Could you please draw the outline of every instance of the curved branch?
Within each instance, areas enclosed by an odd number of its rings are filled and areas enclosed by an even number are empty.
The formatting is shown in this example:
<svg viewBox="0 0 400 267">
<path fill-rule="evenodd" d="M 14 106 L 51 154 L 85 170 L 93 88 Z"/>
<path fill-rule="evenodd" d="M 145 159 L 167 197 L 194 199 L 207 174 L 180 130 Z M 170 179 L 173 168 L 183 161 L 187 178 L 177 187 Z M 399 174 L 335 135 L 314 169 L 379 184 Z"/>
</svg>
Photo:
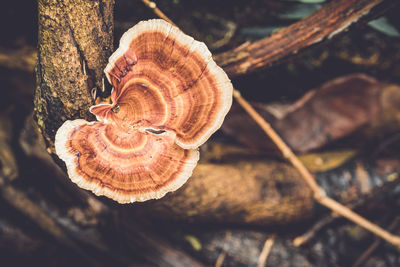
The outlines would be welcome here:
<svg viewBox="0 0 400 267">
<path fill-rule="evenodd" d="M 216 55 L 215 60 L 227 73 L 229 77 L 233 77 L 255 71 L 267 66 L 289 55 L 295 54 L 302 49 L 308 47 L 325 39 L 329 39 L 346 29 L 365 15 L 369 13 L 372 8 L 384 1 L 382 0 L 335 0 L 330 2 L 309 16 L 273 34 L 269 37 L 250 43 L 246 43 L 232 50 Z"/>
</svg>

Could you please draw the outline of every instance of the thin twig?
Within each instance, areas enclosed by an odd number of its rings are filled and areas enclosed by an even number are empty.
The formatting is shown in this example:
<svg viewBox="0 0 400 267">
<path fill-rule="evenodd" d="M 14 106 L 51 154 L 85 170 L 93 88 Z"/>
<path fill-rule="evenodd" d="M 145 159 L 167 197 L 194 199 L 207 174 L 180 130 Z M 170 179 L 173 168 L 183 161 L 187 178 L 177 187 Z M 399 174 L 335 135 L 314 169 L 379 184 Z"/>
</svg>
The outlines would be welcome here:
<svg viewBox="0 0 400 267">
<path fill-rule="evenodd" d="M 381 243 L 381 241 L 380 239 L 376 239 L 370 246 L 357 260 L 353 265 L 353 267 L 357 267 L 361 266 L 374 251 L 378 248 Z M 392 231 L 395 230 L 398 225 L 400 221 L 400 216 L 396 216 L 395 218 L 390 225 L 389 224 L 388 230 Z"/>
<path fill-rule="evenodd" d="M 331 212 L 331 214 L 325 216 L 308 229 L 307 231 L 293 240 L 293 245 L 297 246 L 301 246 L 310 241 L 321 229 L 325 227 L 336 219 L 341 217 L 340 215 L 334 212 Z M 361 199 L 355 203 L 347 205 L 348 208 L 353 209 L 354 209 L 361 206 L 365 201 L 366 200 Z M 378 189 L 380 190 L 375 190 L 374 195 L 381 193 L 383 188 Z M 392 229 L 390 225 L 387 229 L 388 231 L 392 231 Z M 390 185 L 386 185 L 392 187 L 396 184 L 390 183 Z M 400 216 L 399 219 L 400 221 Z"/>
<path fill-rule="evenodd" d="M 159 17 L 163 19 L 173 25 L 176 26 L 176 24 L 165 15 L 157 6 L 155 2 L 148 0 L 142 0 L 143 3 L 148 7 L 153 10 L 154 13 Z"/>
<path fill-rule="evenodd" d="M 216 261 L 214 267 L 221 267 L 226 257 L 227 253 L 224 245 L 222 249 L 222 250 L 218 256 Z M 231 240 L 232 232 L 228 230 L 225 234 L 225 242 L 229 242 L 230 238 Z"/>
<path fill-rule="evenodd" d="M 258 267 L 262 267 L 266 266 L 266 263 L 270 252 L 275 241 L 276 234 L 272 234 L 266 241 L 262 250 L 259 256 L 258 261 Z"/>
<path fill-rule="evenodd" d="M 325 195 L 325 192 L 319 186 L 316 182 L 313 176 L 304 165 L 292 151 L 285 143 L 277 133 L 272 128 L 270 124 L 266 122 L 256 110 L 243 98 L 238 90 L 234 89 L 233 95 L 236 100 L 242 107 L 253 119 L 272 140 L 282 153 L 285 158 L 291 162 L 294 167 L 298 170 L 304 179 L 313 191 L 316 198 L 319 198 Z"/>
<path fill-rule="evenodd" d="M 345 206 L 326 196 L 326 194 L 322 188 L 317 184 L 313 176 L 304 165 L 292 151 L 284 142 L 281 138 L 261 116 L 241 95 L 239 91 L 235 90 L 233 95 L 237 101 L 279 148 L 285 158 L 298 170 L 303 178 L 314 192 L 314 197 L 316 201 L 344 217 L 352 221 L 375 234 L 383 239 L 400 248 L 400 237 L 394 235 L 362 217 Z"/>
<path fill-rule="evenodd" d="M 222 250 L 218 256 L 216 261 L 215 263 L 215 267 L 221 267 L 225 259 L 226 255 L 226 251 L 224 250 Z"/>
<path fill-rule="evenodd" d="M 335 213 L 331 213 L 331 214 L 323 218 L 313 225 L 309 230 L 300 236 L 296 237 L 293 241 L 293 245 L 299 247 L 297 246 L 301 246 L 307 242 L 315 236 L 318 231 L 319 231 L 328 224 L 338 217 L 339 216 Z"/>
<path fill-rule="evenodd" d="M 314 177 L 310 172 L 282 139 L 275 131 L 268 122 L 266 122 L 262 116 L 243 98 L 238 90 L 234 89 L 233 96 L 242 107 L 271 139 L 281 152 L 286 159 L 297 169 L 305 181 L 313 191 L 315 200 L 321 204 L 342 216 L 350 220 L 373 233 L 390 243 L 400 248 L 400 237 L 392 234 L 375 224 L 367 220 L 347 207 L 328 197 L 327 197 L 325 192 L 317 183 Z M 167 16 L 156 7 L 155 3 L 149 4 L 153 2 L 146 0 L 142 0 L 145 4 L 151 8 L 155 14 L 174 25 L 175 25 Z"/>
</svg>

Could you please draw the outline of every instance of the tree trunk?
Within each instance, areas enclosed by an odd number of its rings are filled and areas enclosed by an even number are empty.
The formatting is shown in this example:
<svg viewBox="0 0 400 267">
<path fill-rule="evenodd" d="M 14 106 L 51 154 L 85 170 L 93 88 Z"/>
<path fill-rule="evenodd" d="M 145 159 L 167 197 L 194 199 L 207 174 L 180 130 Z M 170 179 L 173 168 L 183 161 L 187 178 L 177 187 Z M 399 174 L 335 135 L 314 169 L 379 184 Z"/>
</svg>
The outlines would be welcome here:
<svg viewBox="0 0 400 267">
<path fill-rule="evenodd" d="M 36 119 L 48 146 L 54 151 L 54 138 L 57 130 L 65 120 L 80 118 L 90 119 L 92 117 L 87 110 L 93 103 L 91 93 L 93 88 L 97 89 L 102 88 L 103 70 L 113 49 L 113 11 L 114 1 L 102 0 L 87 1 L 83 0 L 39 0 L 39 26 L 37 76 L 37 86 L 34 99 Z"/>
</svg>

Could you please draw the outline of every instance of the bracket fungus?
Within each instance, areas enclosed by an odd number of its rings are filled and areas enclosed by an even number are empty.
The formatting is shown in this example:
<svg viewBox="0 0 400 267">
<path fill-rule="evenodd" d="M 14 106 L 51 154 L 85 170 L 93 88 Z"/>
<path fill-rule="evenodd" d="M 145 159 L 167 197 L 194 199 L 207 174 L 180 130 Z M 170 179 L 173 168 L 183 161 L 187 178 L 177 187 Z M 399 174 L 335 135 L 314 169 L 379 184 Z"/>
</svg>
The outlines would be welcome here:
<svg viewBox="0 0 400 267">
<path fill-rule="evenodd" d="M 192 174 L 199 158 L 198 148 L 220 127 L 232 103 L 232 84 L 223 70 L 217 66 L 205 44 L 197 41 L 181 32 L 178 28 L 160 19 L 154 19 L 140 22 L 125 33 L 120 40 L 120 46 L 110 58 L 104 72 L 113 87 L 110 98 L 112 103 L 102 103 L 91 107 L 89 111 L 96 116 L 97 121 L 91 122 L 80 119 L 67 121 L 58 129 L 55 140 L 56 153 L 65 162 L 70 179 L 81 187 L 92 191 L 97 195 L 104 195 L 121 203 L 126 203 L 161 198 L 168 192 L 174 191 L 183 185 Z"/>
</svg>

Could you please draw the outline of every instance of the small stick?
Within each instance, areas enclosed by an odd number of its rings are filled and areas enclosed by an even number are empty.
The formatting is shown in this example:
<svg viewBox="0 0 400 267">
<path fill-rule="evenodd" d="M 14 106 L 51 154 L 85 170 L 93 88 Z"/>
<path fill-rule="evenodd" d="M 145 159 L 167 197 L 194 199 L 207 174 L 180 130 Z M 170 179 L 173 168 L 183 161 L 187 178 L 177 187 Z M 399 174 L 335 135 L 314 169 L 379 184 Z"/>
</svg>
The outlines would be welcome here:
<svg viewBox="0 0 400 267">
<path fill-rule="evenodd" d="M 226 251 L 224 250 L 222 250 L 218 256 L 216 261 L 215 263 L 215 267 L 221 267 L 225 259 L 226 255 Z"/>
<path fill-rule="evenodd" d="M 171 24 L 175 26 L 177 26 L 174 22 L 169 19 L 157 6 L 155 2 L 148 0 L 142 0 L 143 3 L 148 7 L 153 10 L 154 13 L 159 17 L 163 19 Z"/>
<path fill-rule="evenodd" d="M 224 246 L 221 251 L 217 258 L 216 262 L 215 263 L 214 267 L 221 267 L 226 257 L 227 253 Z M 225 236 L 225 240 L 230 240 L 232 235 L 232 232 L 230 231 L 226 231 Z"/>
<path fill-rule="evenodd" d="M 258 267 L 262 267 L 266 266 L 266 263 L 271 250 L 275 240 L 276 235 L 274 234 L 272 234 L 266 241 L 262 250 L 259 256 L 258 261 Z"/>
<path fill-rule="evenodd" d="M 303 178 L 314 192 L 314 197 L 316 201 L 332 210 L 333 211 L 350 220 L 373 233 L 392 244 L 400 248 L 400 237 L 393 235 L 377 225 L 367 220 L 340 203 L 326 196 L 326 194 L 322 188 L 317 184 L 313 176 L 299 159 L 272 128 L 261 116 L 241 95 L 239 91 L 235 90 L 233 94 L 236 100 L 263 130 L 272 140 L 277 146 L 284 156 L 300 173 Z"/>
<path fill-rule="evenodd" d="M 292 151 L 284 142 L 281 138 L 272 128 L 270 124 L 266 122 L 256 110 L 243 98 L 238 90 L 234 89 L 233 95 L 236 100 L 242 107 L 262 129 L 272 140 L 282 153 L 285 158 L 291 162 L 294 167 L 298 170 L 304 179 L 313 191 L 315 198 L 320 198 L 326 194 L 323 189 L 319 187 L 312 175 L 304 165 Z"/>
<path fill-rule="evenodd" d="M 241 95 L 239 91 L 235 90 L 234 91 L 233 95 L 237 101 L 254 120 L 271 139 L 276 145 L 282 153 L 285 158 L 298 170 L 303 178 L 313 191 L 316 201 L 344 217 L 356 223 L 366 229 L 372 232 L 394 245 L 400 247 L 400 237 L 395 236 L 373 223 L 367 220 L 343 205 L 332 199 L 326 196 L 326 194 L 322 188 L 317 184 L 313 176 L 304 165 L 280 137 L 264 119 L 256 111 Z"/>
<path fill-rule="evenodd" d="M 293 245 L 297 247 L 301 246 L 306 243 L 313 238 L 316 234 L 318 232 L 324 227 L 338 217 L 339 216 L 335 213 L 331 213 L 331 214 L 323 218 L 316 223 L 308 230 L 303 234 L 297 237 L 293 240 Z"/>
<path fill-rule="evenodd" d="M 370 246 L 357 260 L 353 265 L 352 267 L 357 267 L 361 266 L 368 257 L 378 248 L 381 243 L 381 241 L 380 239 L 376 239 Z M 397 216 L 390 225 L 389 224 L 388 230 L 392 231 L 395 230 L 398 225 L 400 221 L 400 216 Z"/>
<path fill-rule="evenodd" d="M 400 248 L 400 237 L 392 234 L 375 224 L 367 220 L 347 207 L 328 197 L 327 197 L 325 192 L 316 182 L 315 178 L 305 166 L 298 158 L 271 126 L 241 95 L 238 90 L 234 89 L 233 96 L 242 107 L 271 139 L 281 152 L 286 159 L 297 169 L 305 181 L 313 191 L 315 200 L 321 204 L 342 216 L 350 220 L 373 233 L 397 247 Z M 167 16 L 156 7 L 155 3 L 148 0 L 142 0 L 145 4 L 151 8 L 155 14 L 174 25 L 175 25 Z"/>
</svg>

